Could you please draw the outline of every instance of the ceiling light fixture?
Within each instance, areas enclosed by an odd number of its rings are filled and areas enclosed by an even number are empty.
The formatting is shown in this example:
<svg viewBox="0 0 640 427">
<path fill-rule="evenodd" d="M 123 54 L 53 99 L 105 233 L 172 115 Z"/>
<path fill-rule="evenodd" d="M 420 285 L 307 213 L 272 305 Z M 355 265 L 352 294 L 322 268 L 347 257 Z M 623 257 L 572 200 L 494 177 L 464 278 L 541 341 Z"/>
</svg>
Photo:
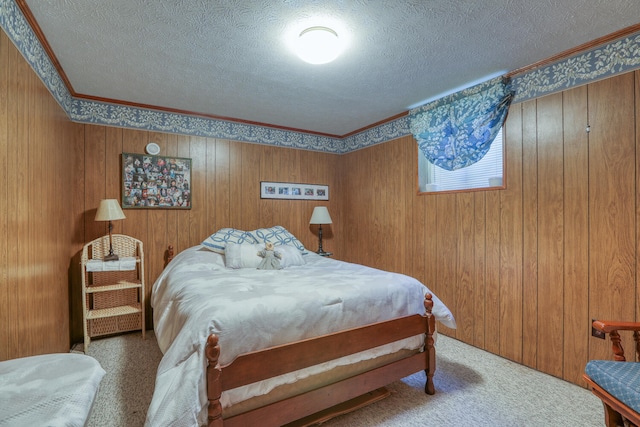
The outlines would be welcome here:
<svg viewBox="0 0 640 427">
<path fill-rule="evenodd" d="M 306 62 L 313 64 L 322 64 L 330 62 L 336 59 L 341 52 L 342 46 L 337 33 L 333 30 L 327 27 L 319 26 L 315 26 L 306 29 L 301 32 L 298 39 L 296 50 L 299 57 Z"/>
</svg>

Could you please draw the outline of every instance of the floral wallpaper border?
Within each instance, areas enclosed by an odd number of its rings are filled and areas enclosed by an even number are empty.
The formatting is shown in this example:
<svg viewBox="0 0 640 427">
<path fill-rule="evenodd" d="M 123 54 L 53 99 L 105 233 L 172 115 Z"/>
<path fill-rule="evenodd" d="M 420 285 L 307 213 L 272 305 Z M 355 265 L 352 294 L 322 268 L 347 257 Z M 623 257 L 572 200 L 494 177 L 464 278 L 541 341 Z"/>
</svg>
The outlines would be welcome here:
<svg viewBox="0 0 640 427">
<path fill-rule="evenodd" d="M 514 102 L 519 102 L 584 84 L 600 79 L 630 71 L 640 67 L 640 34 L 635 34 L 547 66 L 514 77 L 513 81 L 516 92 Z"/>
<path fill-rule="evenodd" d="M 14 0 L 0 0 L 0 25 L 70 118 L 76 122 L 234 140 L 246 142 L 343 154 L 396 139 L 410 134 L 408 115 L 404 116 L 344 138 L 333 138 L 269 127 L 134 107 L 73 98 Z M 513 77 L 512 81 L 516 94 L 515 103 L 640 68 L 640 34 L 635 34 L 547 66 Z"/>
<path fill-rule="evenodd" d="M 342 142 L 339 138 L 326 137 L 300 132 L 291 131 L 265 126 L 251 125 L 237 122 L 214 119 L 204 117 L 167 112 L 80 99 L 74 99 L 67 112 L 71 120 L 78 122 L 180 134 L 234 140 L 244 142 L 254 143 L 335 153 L 341 153 Z"/>
</svg>

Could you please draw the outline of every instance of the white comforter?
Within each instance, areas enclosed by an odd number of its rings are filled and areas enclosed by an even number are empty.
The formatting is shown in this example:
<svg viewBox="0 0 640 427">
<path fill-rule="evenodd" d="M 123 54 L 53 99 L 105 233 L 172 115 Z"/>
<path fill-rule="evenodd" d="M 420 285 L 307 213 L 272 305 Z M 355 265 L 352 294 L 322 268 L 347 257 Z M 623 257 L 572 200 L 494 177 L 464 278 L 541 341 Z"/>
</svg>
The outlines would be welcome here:
<svg viewBox="0 0 640 427">
<path fill-rule="evenodd" d="M 401 316 L 424 313 L 423 300 L 427 288 L 411 277 L 321 257 L 312 253 L 304 256 L 306 264 L 279 270 L 229 269 L 224 266 L 224 257 L 197 245 L 178 254 L 154 284 L 151 301 L 154 311 L 154 326 L 157 339 L 164 356 L 158 369 L 154 394 L 147 416 L 146 426 L 194 426 L 206 424 L 207 399 L 205 385 L 205 363 L 204 348 L 207 336 L 212 333 L 219 335 L 221 351 L 220 364 L 228 364 L 239 354 Z M 274 384 L 260 384 L 243 388 L 234 395 L 233 391 L 224 393 L 220 403 L 225 407 L 245 398 L 266 393 L 273 388 Z M 455 328 L 455 321 L 449 309 L 434 295 L 434 316 L 448 327 Z M 287 374 L 280 379 L 281 384 L 295 381 L 301 375 Z M 330 363 L 321 369 L 356 360 Z M 418 347 L 416 342 L 402 345 Z"/>
</svg>

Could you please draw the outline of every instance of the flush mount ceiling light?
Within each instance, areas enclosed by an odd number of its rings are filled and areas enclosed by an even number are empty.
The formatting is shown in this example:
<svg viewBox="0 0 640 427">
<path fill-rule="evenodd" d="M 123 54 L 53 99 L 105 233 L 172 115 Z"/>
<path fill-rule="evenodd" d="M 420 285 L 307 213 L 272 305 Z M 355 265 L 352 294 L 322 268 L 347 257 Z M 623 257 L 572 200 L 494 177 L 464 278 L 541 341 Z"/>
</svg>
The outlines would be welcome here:
<svg viewBox="0 0 640 427">
<path fill-rule="evenodd" d="M 330 62 L 337 58 L 343 48 L 337 33 L 333 30 L 327 27 L 319 26 L 315 26 L 306 29 L 301 32 L 298 38 L 296 49 L 298 56 L 306 62 L 313 64 L 322 64 Z"/>
</svg>

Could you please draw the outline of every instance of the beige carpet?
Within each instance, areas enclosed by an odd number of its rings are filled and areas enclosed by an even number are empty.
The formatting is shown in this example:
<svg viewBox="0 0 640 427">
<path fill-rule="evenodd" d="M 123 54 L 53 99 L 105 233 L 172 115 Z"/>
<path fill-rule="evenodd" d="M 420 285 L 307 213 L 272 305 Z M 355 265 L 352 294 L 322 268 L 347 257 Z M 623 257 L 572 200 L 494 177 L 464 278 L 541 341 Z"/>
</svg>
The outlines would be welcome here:
<svg viewBox="0 0 640 427">
<path fill-rule="evenodd" d="M 587 390 L 443 336 L 439 336 L 437 346 L 437 370 L 434 379 L 437 394 L 430 396 L 424 394 L 424 373 L 420 372 L 388 386 L 392 393 L 388 398 L 349 414 L 341 416 L 323 424 L 324 427 L 473 426 L 511 427 L 516 426 L 551 427 L 604 426 L 603 410 L 600 401 Z M 88 354 L 96 358 L 107 372 L 102 383 L 89 423 L 89 427 L 143 427 L 147 408 L 152 395 L 156 369 L 161 357 L 153 333 L 149 330 L 146 340 L 142 341 L 140 332 L 92 341 Z"/>
</svg>

